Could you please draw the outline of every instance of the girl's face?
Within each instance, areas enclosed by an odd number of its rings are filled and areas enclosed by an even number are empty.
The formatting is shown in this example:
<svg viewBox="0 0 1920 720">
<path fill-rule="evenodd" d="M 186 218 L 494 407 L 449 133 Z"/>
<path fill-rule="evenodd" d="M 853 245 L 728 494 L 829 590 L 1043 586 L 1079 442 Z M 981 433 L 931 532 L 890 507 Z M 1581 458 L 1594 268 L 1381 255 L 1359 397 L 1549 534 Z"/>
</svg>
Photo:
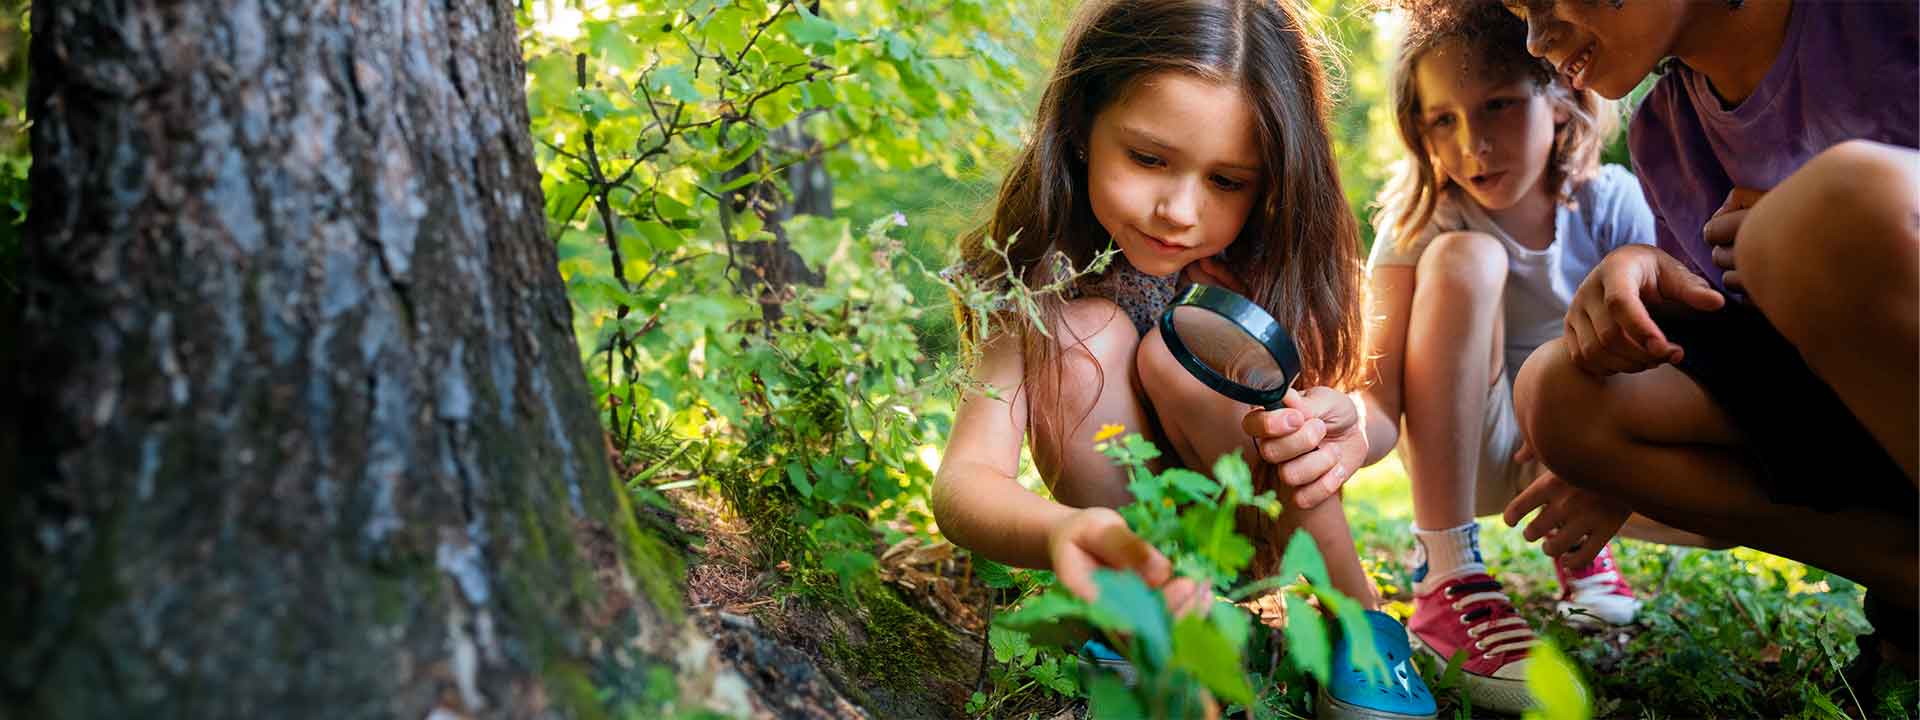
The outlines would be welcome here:
<svg viewBox="0 0 1920 720">
<path fill-rule="evenodd" d="M 1565 110 L 1557 108 L 1530 78 L 1504 81 L 1487 79 L 1464 42 L 1453 40 L 1437 46 L 1416 62 L 1414 84 L 1421 103 L 1416 120 L 1431 160 L 1447 178 L 1464 189 L 1478 204 L 1492 212 L 1514 207 L 1530 191 L 1542 190 L 1556 125 L 1567 120 Z"/>
<path fill-rule="evenodd" d="M 1508 8 L 1528 22 L 1528 52 L 1551 62 L 1574 89 L 1591 89 L 1610 99 L 1621 99 L 1673 51 L 1684 23 L 1688 3 L 1700 0 L 1531 0 L 1503 0 Z"/>
<path fill-rule="evenodd" d="M 1253 108 L 1239 88 L 1176 72 L 1160 72 L 1140 78 L 1129 91 L 1095 116 L 1087 147 L 1090 204 L 1096 218 L 1135 268 L 1152 275 L 1169 275 L 1202 258 L 1219 254 L 1236 239 L 1260 190 L 1263 175 Z"/>
</svg>

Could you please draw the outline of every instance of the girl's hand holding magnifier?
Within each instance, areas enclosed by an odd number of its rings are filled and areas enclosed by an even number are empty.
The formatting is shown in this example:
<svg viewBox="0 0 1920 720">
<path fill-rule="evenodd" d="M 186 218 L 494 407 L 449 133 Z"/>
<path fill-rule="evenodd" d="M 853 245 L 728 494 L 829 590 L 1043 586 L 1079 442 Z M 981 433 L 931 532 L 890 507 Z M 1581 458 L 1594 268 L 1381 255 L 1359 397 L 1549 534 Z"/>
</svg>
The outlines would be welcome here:
<svg viewBox="0 0 1920 720">
<path fill-rule="evenodd" d="M 1289 391 L 1283 398 L 1284 407 L 1271 411 L 1255 409 L 1243 418 L 1243 428 L 1254 440 L 1262 459 L 1275 465 L 1280 482 L 1295 489 L 1291 504 L 1304 509 L 1311 508 L 1337 493 L 1366 456 L 1368 445 L 1357 408 L 1350 396 L 1328 387 L 1317 387 L 1302 391 Z"/>
</svg>

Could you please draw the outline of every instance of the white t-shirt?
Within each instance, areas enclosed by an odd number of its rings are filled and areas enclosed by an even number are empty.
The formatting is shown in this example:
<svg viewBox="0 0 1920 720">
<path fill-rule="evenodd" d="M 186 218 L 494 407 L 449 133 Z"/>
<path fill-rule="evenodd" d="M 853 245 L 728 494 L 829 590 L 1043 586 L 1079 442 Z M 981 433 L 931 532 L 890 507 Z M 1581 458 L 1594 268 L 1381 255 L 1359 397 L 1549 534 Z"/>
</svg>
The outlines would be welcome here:
<svg viewBox="0 0 1920 720">
<path fill-rule="evenodd" d="M 1395 247 L 1391 227 L 1382 225 L 1369 257 L 1369 269 L 1384 266 L 1413 266 L 1437 234 L 1465 230 L 1485 233 L 1499 240 L 1507 249 L 1509 268 L 1504 296 L 1505 344 L 1505 371 L 1511 382 L 1528 356 L 1541 345 L 1562 335 L 1569 302 L 1582 280 L 1608 252 L 1628 244 L 1653 244 L 1654 221 L 1635 175 L 1619 165 L 1607 165 L 1586 182 L 1575 188 L 1572 207 L 1562 204 L 1556 206 L 1554 242 L 1543 251 L 1524 248 L 1496 224 L 1476 202 L 1455 186 L 1441 195 L 1432 219 L 1420 235 L 1404 252 Z"/>
</svg>

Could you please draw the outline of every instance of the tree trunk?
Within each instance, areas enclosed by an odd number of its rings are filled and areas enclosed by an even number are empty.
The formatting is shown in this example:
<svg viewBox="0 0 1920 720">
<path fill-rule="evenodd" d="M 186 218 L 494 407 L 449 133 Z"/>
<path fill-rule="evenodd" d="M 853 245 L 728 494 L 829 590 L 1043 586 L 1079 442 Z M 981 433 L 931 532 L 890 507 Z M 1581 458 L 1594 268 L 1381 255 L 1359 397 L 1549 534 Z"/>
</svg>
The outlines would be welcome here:
<svg viewBox="0 0 1920 720">
<path fill-rule="evenodd" d="M 0 489 L 0 526 L 7 530 L 0 703 L 30 717 L 426 717 L 437 708 L 474 715 L 599 714 L 595 706 L 646 693 L 647 660 L 684 647 L 676 556 L 641 531 L 609 469 L 541 209 L 512 4 L 508 0 L 290 1 L 42 0 L 32 12 L 32 209 L 24 247 L 19 480 Z"/>
</svg>

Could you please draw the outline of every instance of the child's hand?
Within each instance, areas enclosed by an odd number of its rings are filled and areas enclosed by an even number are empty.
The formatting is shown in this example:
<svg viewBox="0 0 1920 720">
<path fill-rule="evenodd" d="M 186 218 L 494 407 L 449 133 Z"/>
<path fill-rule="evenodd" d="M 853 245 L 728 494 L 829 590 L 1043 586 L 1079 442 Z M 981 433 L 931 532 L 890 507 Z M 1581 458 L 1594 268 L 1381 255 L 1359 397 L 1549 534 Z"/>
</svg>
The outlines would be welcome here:
<svg viewBox="0 0 1920 720">
<path fill-rule="evenodd" d="M 1566 482 L 1550 471 L 1546 471 L 1509 503 L 1502 517 L 1510 527 L 1515 526 L 1531 510 L 1541 507 L 1541 512 L 1524 528 L 1523 535 L 1529 542 L 1546 538 L 1542 551 L 1572 566 L 1586 566 L 1620 530 L 1631 513 L 1630 508 L 1612 499 L 1580 489 Z M 1523 462 L 1531 458 L 1530 449 L 1524 446 L 1514 459 Z"/>
<path fill-rule="evenodd" d="M 1244 296 L 1248 293 L 1246 287 L 1239 279 L 1237 275 L 1223 263 L 1210 257 L 1190 263 L 1184 270 L 1189 281 L 1222 287 Z"/>
<path fill-rule="evenodd" d="M 1293 505 L 1304 509 L 1311 508 L 1335 494 L 1366 457 L 1368 444 L 1352 397 L 1328 387 L 1316 387 L 1303 392 L 1291 391 L 1284 398 L 1285 408 L 1273 411 L 1254 410 L 1243 418 L 1243 428 L 1254 440 L 1262 459 L 1276 466 L 1279 479 L 1286 485 L 1298 489 L 1293 496 Z"/>
<path fill-rule="evenodd" d="M 1161 589 L 1171 611 L 1177 616 L 1209 607 L 1212 600 L 1211 588 L 1192 579 L 1175 577 L 1167 557 L 1131 531 L 1118 513 L 1109 507 L 1081 508 L 1059 522 L 1048 535 L 1048 551 L 1053 571 L 1061 583 L 1077 596 L 1089 601 L 1097 599 L 1098 591 L 1092 576 L 1096 569 L 1104 568 L 1135 572 L 1150 586 Z"/>
<path fill-rule="evenodd" d="M 1737 233 L 1748 212 L 1761 197 L 1765 195 L 1765 191 L 1737 187 L 1733 189 L 1723 204 L 1703 227 L 1703 239 L 1712 247 L 1711 256 L 1714 263 L 1723 270 L 1722 282 L 1730 291 L 1745 292 L 1734 263 L 1734 244 Z"/>
<path fill-rule="evenodd" d="M 1683 348 L 1668 342 L 1646 309 L 1650 303 L 1677 302 L 1701 310 L 1716 310 L 1726 302 L 1723 296 L 1672 256 L 1652 246 L 1630 245 L 1611 252 L 1577 288 L 1566 317 L 1566 345 L 1576 366 L 1595 375 L 1640 372 L 1664 363 L 1677 363 L 1684 357 Z"/>
</svg>

